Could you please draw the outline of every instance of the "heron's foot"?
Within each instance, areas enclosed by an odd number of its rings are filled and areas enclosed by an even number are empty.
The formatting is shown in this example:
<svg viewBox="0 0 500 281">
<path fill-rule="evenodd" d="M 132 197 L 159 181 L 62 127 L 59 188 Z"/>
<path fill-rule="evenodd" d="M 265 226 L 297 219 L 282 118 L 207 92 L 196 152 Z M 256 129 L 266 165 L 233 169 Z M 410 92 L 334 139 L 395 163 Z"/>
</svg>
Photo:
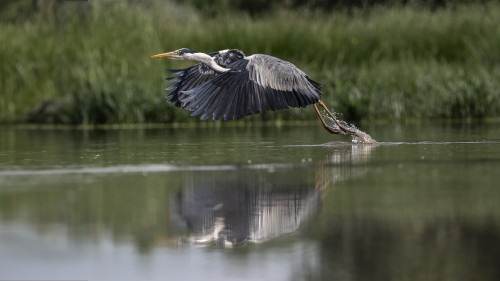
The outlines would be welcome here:
<svg viewBox="0 0 500 281">
<path fill-rule="evenodd" d="M 353 125 L 347 125 L 343 128 L 339 128 L 339 127 L 335 125 L 331 126 L 328 125 L 323 127 L 329 132 L 333 134 L 342 135 L 351 135 L 352 137 L 352 142 L 358 144 L 373 144 L 378 142 L 372 138 L 369 134 L 360 130 Z"/>
<path fill-rule="evenodd" d="M 324 128 L 329 132 L 333 134 L 343 135 L 347 135 L 348 133 L 344 130 L 337 126 L 336 125 L 332 126 L 324 124 Z"/>
</svg>

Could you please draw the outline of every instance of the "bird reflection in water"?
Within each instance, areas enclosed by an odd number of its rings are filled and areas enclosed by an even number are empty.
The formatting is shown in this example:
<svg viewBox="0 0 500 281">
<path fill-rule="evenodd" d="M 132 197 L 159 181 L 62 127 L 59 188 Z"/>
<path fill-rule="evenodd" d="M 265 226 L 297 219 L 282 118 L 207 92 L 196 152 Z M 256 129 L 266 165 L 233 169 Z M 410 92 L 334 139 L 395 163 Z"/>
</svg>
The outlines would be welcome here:
<svg viewBox="0 0 500 281">
<path fill-rule="evenodd" d="M 222 246 L 231 246 L 245 242 L 261 242 L 296 231 L 300 224 L 312 215 L 318 208 L 320 201 L 320 193 L 305 182 L 298 182 L 294 184 L 278 183 L 271 183 L 276 174 L 263 171 L 239 171 L 230 176 L 226 173 L 196 173 L 192 175 L 191 182 L 183 188 L 176 200 L 178 218 L 193 235 L 188 239 L 195 244 L 208 244 L 212 243 Z"/>
<path fill-rule="evenodd" d="M 310 219 L 319 211 L 322 199 L 327 190 L 335 183 L 349 178 L 356 175 L 351 166 L 368 160 L 371 149 L 355 148 L 357 149 L 342 149 L 330 155 L 328 159 L 319 165 L 270 171 L 266 170 L 238 169 L 234 171 L 208 172 L 193 171 L 187 178 L 186 183 L 175 199 L 172 219 L 178 227 L 190 233 L 189 237 L 185 240 L 194 244 L 230 247 L 247 242 L 258 243 L 295 232 L 301 224 Z"/>
</svg>

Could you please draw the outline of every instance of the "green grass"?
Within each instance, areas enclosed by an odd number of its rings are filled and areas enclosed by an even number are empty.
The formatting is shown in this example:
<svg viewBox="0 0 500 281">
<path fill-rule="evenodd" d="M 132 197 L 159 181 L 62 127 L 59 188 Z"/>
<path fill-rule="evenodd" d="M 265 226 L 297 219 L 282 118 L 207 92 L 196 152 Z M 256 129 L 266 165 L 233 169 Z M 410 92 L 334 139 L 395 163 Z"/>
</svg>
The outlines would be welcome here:
<svg viewBox="0 0 500 281">
<path fill-rule="evenodd" d="M 190 8 L 168 3 L 148 8 L 111 3 L 95 5 L 87 19 L 74 16 L 68 10 L 63 22 L 50 18 L 42 18 L 22 23 L 0 23 L 0 96 L 0 122 L 21 122 L 64 123 L 71 124 L 185 122 L 192 119 L 188 113 L 173 107 L 165 102 L 165 68 L 178 68 L 188 66 L 186 62 L 166 62 L 150 59 L 151 54 L 186 47 L 206 52 L 229 48 L 239 48 L 248 53 L 267 53 L 293 62 L 324 86 L 324 101 L 347 119 L 402 119 L 458 117 L 463 118 L 500 117 L 500 16 L 500 4 L 470 5 L 431 11 L 415 7 L 397 8 L 379 8 L 347 14 L 339 12 L 330 14 L 277 11 L 265 17 L 253 18 L 243 15 L 221 15 L 214 18 L 204 18 Z M 298 109 L 263 114 L 246 120 L 274 119 L 285 120 L 301 120 L 315 118 L 312 110 Z"/>
</svg>

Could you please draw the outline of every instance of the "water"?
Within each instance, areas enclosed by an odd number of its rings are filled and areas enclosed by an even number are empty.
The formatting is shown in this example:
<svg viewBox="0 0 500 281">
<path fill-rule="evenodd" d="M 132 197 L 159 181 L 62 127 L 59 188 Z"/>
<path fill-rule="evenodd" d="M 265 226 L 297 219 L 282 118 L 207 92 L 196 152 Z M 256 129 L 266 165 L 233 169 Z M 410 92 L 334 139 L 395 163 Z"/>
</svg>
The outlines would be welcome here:
<svg viewBox="0 0 500 281">
<path fill-rule="evenodd" d="M 249 126 L 245 128 L 90 130 L 48 130 L 0 128 L 0 280 L 350 280 L 500 280 L 500 124 L 382 125 L 362 128 L 381 143 L 377 145 L 352 145 L 349 138 L 329 135 L 318 125 L 275 128 Z"/>
</svg>

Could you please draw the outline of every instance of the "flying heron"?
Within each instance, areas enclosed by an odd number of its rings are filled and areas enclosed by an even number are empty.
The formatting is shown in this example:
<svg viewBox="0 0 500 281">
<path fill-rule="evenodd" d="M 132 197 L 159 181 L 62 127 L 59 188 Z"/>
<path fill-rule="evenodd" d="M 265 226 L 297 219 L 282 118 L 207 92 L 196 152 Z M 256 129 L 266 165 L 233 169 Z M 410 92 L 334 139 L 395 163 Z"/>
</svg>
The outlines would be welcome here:
<svg viewBox="0 0 500 281">
<path fill-rule="evenodd" d="M 291 63 L 269 55 L 261 54 L 255 54 L 247 56 L 239 49 L 228 49 L 208 54 L 197 52 L 187 48 L 182 48 L 175 51 L 153 55 L 152 58 L 164 58 L 176 60 L 188 60 L 197 61 L 198 63 L 185 69 L 175 70 L 169 70 L 174 75 L 166 80 L 173 83 L 166 89 L 170 91 L 167 99 L 176 106 L 191 111 L 193 116 L 201 115 L 202 121 L 209 118 L 216 119 L 233 120 L 241 118 L 268 110 L 286 109 L 290 107 L 305 107 L 312 104 L 325 129 L 334 134 L 355 135 L 360 131 L 353 127 L 339 121 L 321 100 L 321 85 L 310 79 L 308 75 Z M 336 126 L 328 125 L 318 109 L 319 104 L 335 122 Z"/>
</svg>

